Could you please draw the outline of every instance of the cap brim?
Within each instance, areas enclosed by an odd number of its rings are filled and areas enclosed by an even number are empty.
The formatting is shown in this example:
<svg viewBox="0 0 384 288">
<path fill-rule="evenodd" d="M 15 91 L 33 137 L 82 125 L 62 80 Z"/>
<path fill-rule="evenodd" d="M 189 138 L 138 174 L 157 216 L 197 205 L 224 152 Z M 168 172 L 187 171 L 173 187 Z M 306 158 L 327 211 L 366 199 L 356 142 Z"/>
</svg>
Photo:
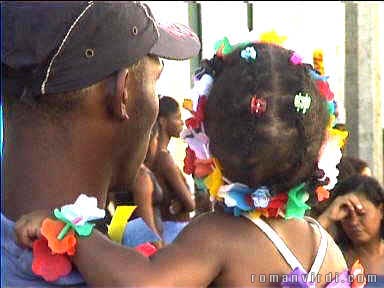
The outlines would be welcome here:
<svg viewBox="0 0 384 288">
<path fill-rule="evenodd" d="M 175 60 L 185 60 L 197 56 L 200 51 L 201 45 L 199 39 L 195 33 L 188 27 L 184 25 L 180 24 L 176 24 L 164 25 L 158 24 L 159 35 L 159 39 L 155 44 L 150 51 L 150 54 L 156 55 L 162 58 L 170 59 Z"/>
</svg>

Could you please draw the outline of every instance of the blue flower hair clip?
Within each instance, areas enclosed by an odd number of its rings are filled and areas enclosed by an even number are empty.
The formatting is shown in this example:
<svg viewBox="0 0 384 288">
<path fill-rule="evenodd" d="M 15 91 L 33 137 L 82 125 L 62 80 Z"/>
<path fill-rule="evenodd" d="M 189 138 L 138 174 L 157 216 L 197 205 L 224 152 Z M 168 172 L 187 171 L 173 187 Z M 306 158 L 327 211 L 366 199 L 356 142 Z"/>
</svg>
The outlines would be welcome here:
<svg viewBox="0 0 384 288">
<path fill-rule="evenodd" d="M 251 46 L 243 49 L 240 54 L 241 58 L 245 59 L 248 63 L 254 63 L 257 56 L 257 53 L 254 47 L 252 46 Z"/>
<path fill-rule="evenodd" d="M 269 190 L 266 186 L 262 186 L 254 190 L 246 185 L 239 183 L 232 183 L 232 184 L 221 186 L 218 194 L 220 198 L 224 199 L 224 203 L 226 207 L 230 208 L 229 212 L 233 213 L 234 216 L 238 216 L 242 213 L 251 211 L 257 209 L 264 209 L 268 207 L 271 198 L 271 194 Z"/>
<path fill-rule="evenodd" d="M 309 73 L 312 79 L 314 80 L 327 81 L 329 78 L 329 76 L 323 76 L 317 73 L 313 70 L 309 70 Z"/>
<path fill-rule="evenodd" d="M 268 206 L 271 196 L 271 195 L 268 188 L 265 186 L 261 186 L 261 187 L 255 190 L 251 195 L 251 197 L 253 201 L 254 206 L 257 208 L 265 208 Z"/>
</svg>

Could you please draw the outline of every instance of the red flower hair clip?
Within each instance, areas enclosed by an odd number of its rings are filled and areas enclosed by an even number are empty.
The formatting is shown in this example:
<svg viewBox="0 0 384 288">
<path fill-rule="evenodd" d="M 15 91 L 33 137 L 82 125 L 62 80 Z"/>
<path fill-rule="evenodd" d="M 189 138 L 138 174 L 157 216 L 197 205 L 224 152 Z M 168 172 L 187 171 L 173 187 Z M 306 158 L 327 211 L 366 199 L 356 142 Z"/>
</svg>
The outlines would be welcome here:
<svg viewBox="0 0 384 288">
<path fill-rule="evenodd" d="M 250 103 L 251 109 L 251 113 L 259 117 L 263 115 L 265 112 L 267 107 L 267 103 L 265 99 L 261 98 L 257 98 L 256 96 L 253 96 L 251 100 L 251 105 Z"/>
</svg>

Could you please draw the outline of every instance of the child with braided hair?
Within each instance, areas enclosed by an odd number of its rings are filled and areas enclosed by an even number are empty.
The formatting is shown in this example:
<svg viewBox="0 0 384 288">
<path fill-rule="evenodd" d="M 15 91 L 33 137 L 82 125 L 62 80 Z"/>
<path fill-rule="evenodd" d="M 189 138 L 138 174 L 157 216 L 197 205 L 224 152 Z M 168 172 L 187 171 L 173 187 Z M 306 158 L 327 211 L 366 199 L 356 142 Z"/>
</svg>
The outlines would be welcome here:
<svg viewBox="0 0 384 288">
<path fill-rule="evenodd" d="M 192 171 L 199 185 L 206 186 L 216 204 L 215 211 L 195 218 L 179 235 L 174 242 L 149 258 L 145 258 L 133 250 L 113 243 L 96 231 L 89 238 L 78 238 L 77 252 L 72 259 L 89 284 L 96 286 L 146 286 L 189 287 L 216 286 L 245 287 L 360 287 L 356 277 L 352 279 L 341 252 L 332 239 L 316 221 L 303 215 L 311 207 L 307 204 L 327 197 L 327 189 L 332 189 L 336 181 L 337 171 L 336 166 L 341 156 L 340 148 L 341 136 L 332 130 L 333 116 L 331 93 L 325 79 L 308 65 L 301 63 L 301 58 L 296 53 L 276 45 L 256 42 L 243 43 L 233 47 L 226 39 L 218 43 L 214 59 L 204 61 L 201 69 L 197 72 L 189 108 L 194 116 L 186 121 L 188 129 L 181 135 L 189 145 L 185 162 L 188 171 Z M 26 233 L 41 224 L 44 216 L 24 215 L 29 220 L 18 226 L 17 234 L 23 239 Z"/>
</svg>

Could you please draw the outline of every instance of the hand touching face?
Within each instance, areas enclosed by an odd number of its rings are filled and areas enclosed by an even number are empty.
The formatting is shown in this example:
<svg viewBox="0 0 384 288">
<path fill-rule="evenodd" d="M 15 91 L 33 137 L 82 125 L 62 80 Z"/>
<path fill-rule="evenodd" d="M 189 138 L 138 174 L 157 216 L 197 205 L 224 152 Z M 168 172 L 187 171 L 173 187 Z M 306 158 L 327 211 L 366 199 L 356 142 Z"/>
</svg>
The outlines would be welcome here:
<svg viewBox="0 0 384 288">
<path fill-rule="evenodd" d="M 377 237 L 380 233 L 381 225 L 383 217 L 382 206 L 377 207 L 370 201 L 360 194 L 355 194 L 351 193 L 343 196 L 344 197 L 339 203 L 340 211 L 338 217 L 343 216 L 340 220 L 342 227 L 344 231 L 352 242 L 359 243 L 370 241 L 372 238 Z"/>
</svg>

